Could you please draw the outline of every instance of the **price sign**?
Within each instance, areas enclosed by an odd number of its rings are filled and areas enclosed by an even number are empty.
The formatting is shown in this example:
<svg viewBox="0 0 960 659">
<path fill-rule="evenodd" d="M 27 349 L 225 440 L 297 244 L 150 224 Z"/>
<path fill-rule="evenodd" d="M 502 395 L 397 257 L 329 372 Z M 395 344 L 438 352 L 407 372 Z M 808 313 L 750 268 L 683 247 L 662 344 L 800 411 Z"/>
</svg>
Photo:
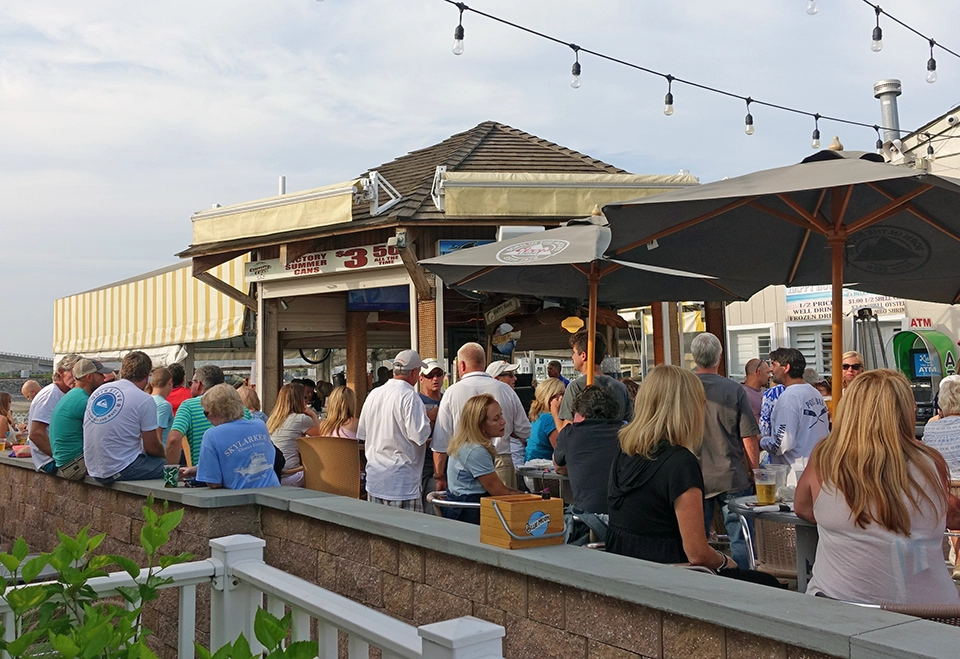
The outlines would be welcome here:
<svg viewBox="0 0 960 659">
<path fill-rule="evenodd" d="M 247 281 L 259 281 L 294 277 L 319 275 L 347 271 L 398 265 L 402 262 L 397 248 L 383 244 L 379 244 L 316 252 L 306 254 L 282 267 L 278 258 L 247 263 L 245 277 Z"/>
</svg>

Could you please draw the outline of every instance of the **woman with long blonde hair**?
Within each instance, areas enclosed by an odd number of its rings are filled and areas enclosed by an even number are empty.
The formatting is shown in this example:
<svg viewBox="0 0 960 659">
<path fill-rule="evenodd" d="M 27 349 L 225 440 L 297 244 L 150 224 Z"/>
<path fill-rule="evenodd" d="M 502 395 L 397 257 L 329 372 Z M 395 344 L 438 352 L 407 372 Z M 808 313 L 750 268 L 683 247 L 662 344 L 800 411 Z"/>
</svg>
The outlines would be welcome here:
<svg viewBox="0 0 960 659">
<path fill-rule="evenodd" d="M 357 404 L 355 392 L 347 386 L 341 386 L 335 388 L 328 397 L 326 418 L 320 422 L 319 436 L 332 436 L 355 439 L 359 420 L 357 412 Z"/>
<path fill-rule="evenodd" d="M 488 394 L 482 394 L 468 399 L 463 408 L 457 430 L 448 443 L 447 481 L 449 486 L 445 497 L 450 501 L 477 502 L 484 496 L 495 496 L 519 493 L 519 490 L 507 487 L 496 474 L 494 462 L 496 451 L 492 443 L 492 439 L 502 436 L 505 426 L 501 406 L 494 397 Z M 464 509 L 442 508 L 442 513 L 446 517 L 476 524 L 480 523 L 479 509 Z"/>
<path fill-rule="evenodd" d="M 561 404 L 565 389 L 564 383 L 558 379 L 550 378 L 537 385 L 534 399 L 531 403 L 529 417 L 532 422 L 530 436 L 527 442 L 525 457 L 527 461 L 534 459 L 552 459 L 558 436 L 559 409 Z"/>
<path fill-rule="evenodd" d="M 702 442 L 704 431 L 705 392 L 701 381 L 690 371 L 672 365 L 659 365 L 639 385 L 633 420 L 620 431 L 620 452 L 613 464 L 608 483 L 609 525 L 606 541 L 606 551 L 662 563 L 686 563 L 709 568 L 721 575 L 771 585 L 779 585 L 774 577 L 759 572 L 737 569 L 733 559 L 708 546 L 704 525 L 703 478 L 696 454 Z"/>
<path fill-rule="evenodd" d="M 296 440 L 306 435 L 313 436 L 319 435 L 319 420 L 315 412 L 310 408 L 305 406 L 303 385 L 291 383 L 283 386 L 280 390 L 274 407 L 267 421 L 267 428 L 273 442 L 282 453 L 285 460 L 285 466 L 280 485 L 303 487 L 303 469 Z"/>
<path fill-rule="evenodd" d="M 914 439 L 915 403 L 907 378 L 895 370 L 881 369 L 863 372 L 851 382 L 839 404 L 831 434 L 815 447 L 797 488 L 795 506 L 798 515 L 818 525 L 819 539 L 813 575 L 806 593 L 866 603 L 960 604 L 960 597 L 943 560 L 942 547 L 946 518 L 949 479 L 945 462 L 938 452 Z"/>
</svg>

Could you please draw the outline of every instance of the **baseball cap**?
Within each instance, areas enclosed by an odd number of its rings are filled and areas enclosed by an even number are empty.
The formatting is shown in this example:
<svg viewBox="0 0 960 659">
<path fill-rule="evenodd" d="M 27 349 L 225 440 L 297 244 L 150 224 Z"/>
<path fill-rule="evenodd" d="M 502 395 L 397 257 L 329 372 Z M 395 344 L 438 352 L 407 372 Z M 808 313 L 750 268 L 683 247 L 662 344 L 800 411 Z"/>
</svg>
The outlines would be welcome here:
<svg viewBox="0 0 960 659">
<path fill-rule="evenodd" d="M 394 370 L 399 367 L 399 370 L 407 372 L 423 367 L 423 362 L 419 354 L 413 350 L 404 350 L 397 355 L 393 361 Z"/>
<path fill-rule="evenodd" d="M 104 366 L 100 361 L 82 358 L 73 366 L 73 374 L 75 378 L 82 378 L 93 373 L 99 373 L 104 375 L 113 373 L 113 369 Z"/>
<path fill-rule="evenodd" d="M 507 373 L 514 372 L 518 369 L 519 364 L 513 364 L 503 361 L 494 361 L 486 368 L 486 372 L 495 378 Z"/>
<path fill-rule="evenodd" d="M 425 376 L 437 369 L 441 369 L 441 372 L 446 373 L 445 369 L 443 367 L 436 359 L 429 358 L 424 361 L 421 367 L 421 374 Z"/>
</svg>

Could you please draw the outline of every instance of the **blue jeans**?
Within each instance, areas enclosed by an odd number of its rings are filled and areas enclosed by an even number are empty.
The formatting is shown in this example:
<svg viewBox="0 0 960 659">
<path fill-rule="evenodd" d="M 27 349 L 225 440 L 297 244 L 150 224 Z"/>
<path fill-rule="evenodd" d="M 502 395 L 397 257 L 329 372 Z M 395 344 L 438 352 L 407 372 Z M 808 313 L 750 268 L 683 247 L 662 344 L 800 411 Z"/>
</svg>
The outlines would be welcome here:
<svg viewBox="0 0 960 659">
<path fill-rule="evenodd" d="M 142 453 L 131 463 L 117 474 L 111 477 L 103 478 L 96 478 L 99 482 L 106 485 L 118 481 L 126 481 L 160 479 L 163 477 L 163 468 L 166 463 L 166 457 L 150 456 Z"/>
<path fill-rule="evenodd" d="M 711 524 L 713 519 L 715 505 L 722 506 L 723 519 L 725 528 L 729 539 L 732 557 L 740 569 L 749 569 L 749 558 L 745 539 L 743 535 L 739 517 L 736 513 L 731 512 L 726 504 L 730 500 L 743 496 L 748 496 L 754 493 L 752 486 L 744 490 L 724 493 L 704 500 L 704 516 L 706 533 L 709 538 Z M 748 519 L 748 523 L 752 526 L 752 522 Z"/>
</svg>

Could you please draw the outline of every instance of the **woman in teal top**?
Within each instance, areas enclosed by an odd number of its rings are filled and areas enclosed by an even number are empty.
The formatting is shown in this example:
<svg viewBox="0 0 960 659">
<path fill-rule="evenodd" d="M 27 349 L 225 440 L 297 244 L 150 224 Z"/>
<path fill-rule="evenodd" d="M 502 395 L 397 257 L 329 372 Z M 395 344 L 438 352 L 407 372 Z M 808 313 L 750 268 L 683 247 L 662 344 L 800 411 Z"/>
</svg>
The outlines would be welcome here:
<svg viewBox="0 0 960 659">
<path fill-rule="evenodd" d="M 495 496 L 519 493 L 519 490 L 507 487 L 495 473 L 494 458 L 496 453 L 491 440 L 504 434 L 505 422 L 500 404 L 490 394 L 482 394 L 469 399 L 464 406 L 457 431 L 449 442 L 447 472 L 448 489 L 446 496 L 447 501 L 479 502 L 481 497 L 489 495 Z M 480 509 L 463 509 L 441 508 L 444 517 L 476 524 L 480 522 Z"/>
<path fill-rule="evenodd" d="M 557 425 L 559 409 L 566 386 L 558 379 L 550 378 L 538 384 L 535 393 L 535 398 L 530 407 L 529 417 L 532 422 L 531 433 L 527 443 L 525 459 L 529 461 L 533 459 L 541 459 L 552 460 L 558 434 Z"/>
</svg>

